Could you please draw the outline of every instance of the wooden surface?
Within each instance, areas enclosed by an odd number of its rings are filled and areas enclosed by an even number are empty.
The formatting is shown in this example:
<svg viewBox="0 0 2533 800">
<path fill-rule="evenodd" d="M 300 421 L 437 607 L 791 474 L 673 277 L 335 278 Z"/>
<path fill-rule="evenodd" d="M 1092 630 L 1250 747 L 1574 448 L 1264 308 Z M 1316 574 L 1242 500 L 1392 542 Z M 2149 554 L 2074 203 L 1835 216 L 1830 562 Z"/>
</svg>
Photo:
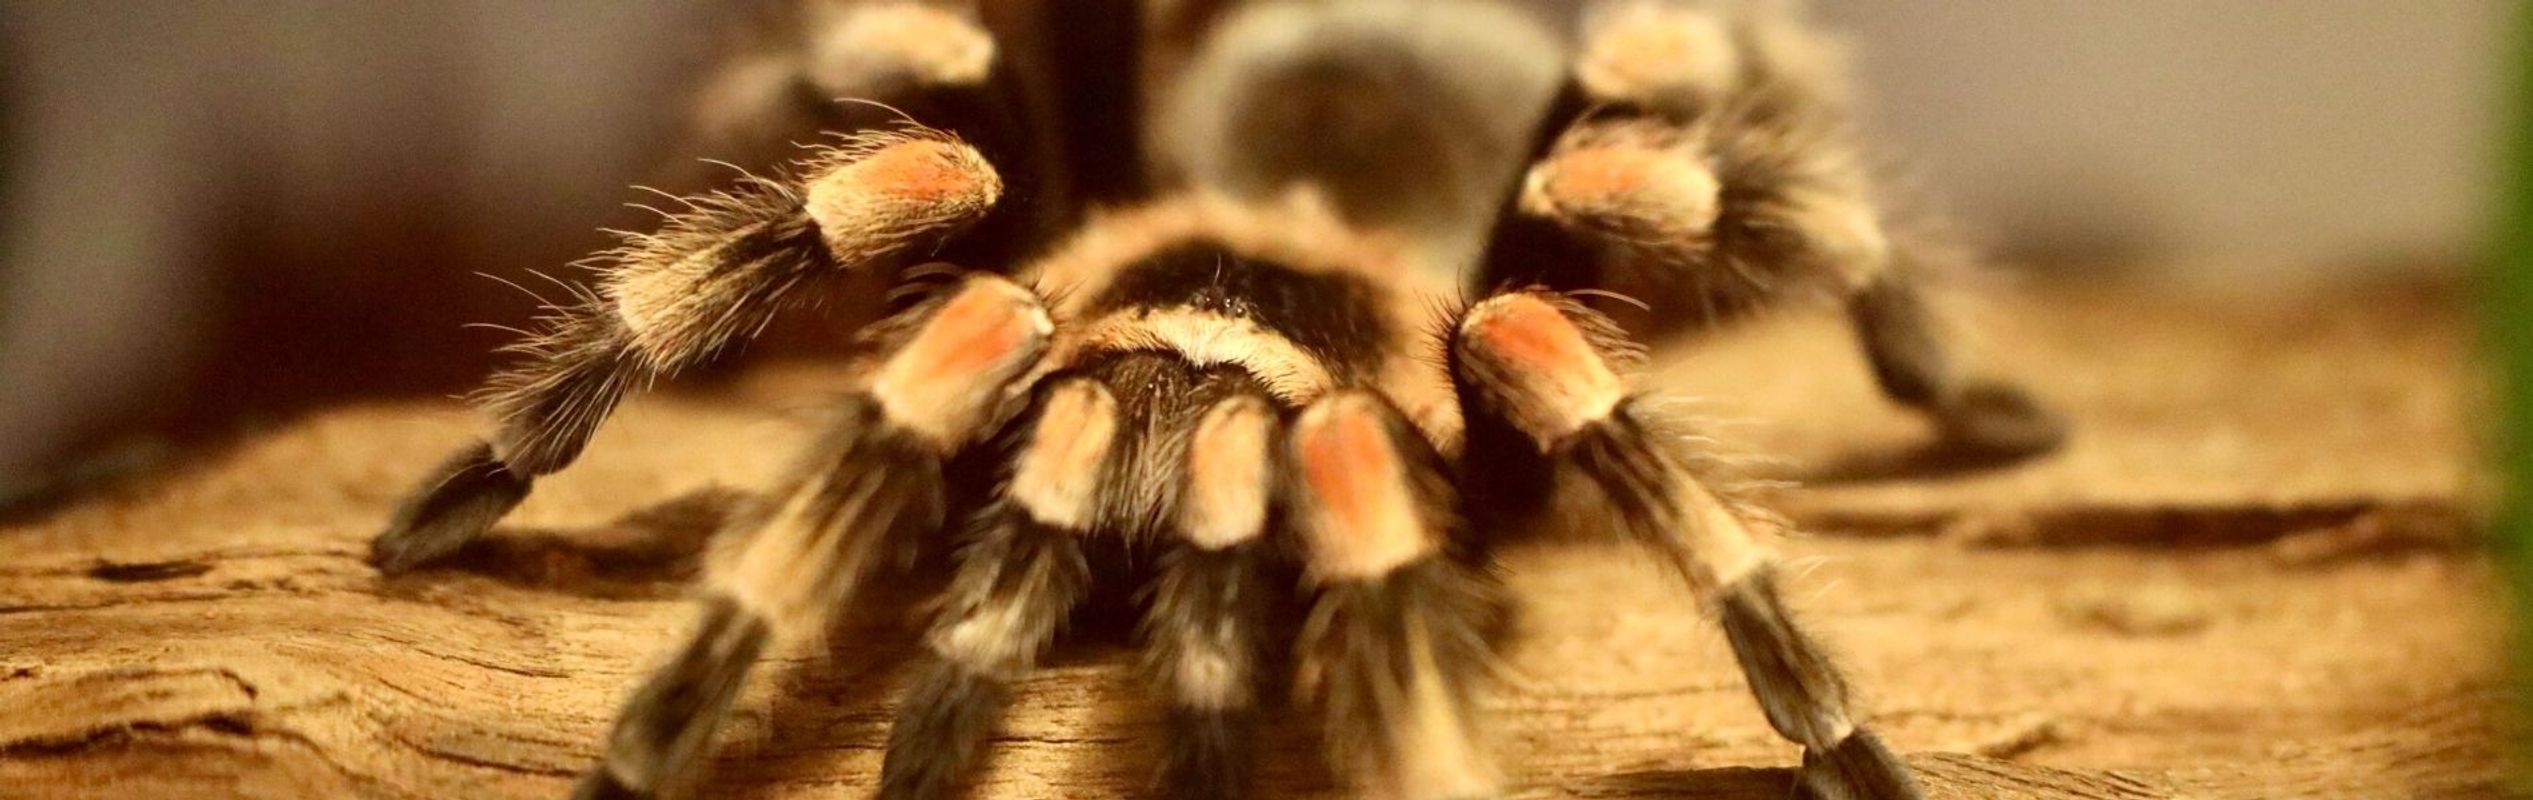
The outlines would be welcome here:
<svg viewBox="0 0 2533 800">
<path fill-rule="evenodd" d="M 1693 394 L 1727 445 L 1772 457 L 1757 472 L 1804 483 L 1772 494 L 1815 535 L 1789 541 L 1789 598 L 1848 661 L 1883 731 L 1942 797 L 2129 798 L 2482 797 L 2500 787 L 2501 617 L 2490 568 L 2473 543 L 2472 368 L 2448 298 L 2402 287 L 2267 297 L 2045 287 L 1981 310 L 1980 363 L 2024 378 L 2077 417 L 2068 451 L 2009 469 L 1964 469 L 1920 452 L 1925 431 L 1876 397 L 1843 329 L 1797 317 L 1735 331 L 1664 359 L 1660 383 Z M 630 406 L 578 467 L 554 478 L 460 568 L 382 581 L 359 558 L 399 491 L 476 426 L 448 401 L 339 408 L 195 458 L 169 474 L 0 531 L 0 798 L 555 797 L 591 758 L 617 701 L 689 624 L 679 581 L 710 524 L 783 461 L 830 377 L 813 367 L 776 367 L 714 392 L 657 395 Z M 1507 577 L 1525 603 L 1490 731 L 1522 797 L 1783 798 L 1794 749 L 1767 731 L 1712 625 L 1642 563 L 1617 550 L 1567 549 L 1513 553 Z M 725 732 L 707 797 L 860 797 L 877 769 L 896 663 L 912 647 L 891 614 L 848 625 L 832 646 L 782 654 Z M 978 797 L 1059 798 L 1145 795 L 1160 729 L 1119 644 L 1070 646 L 1024 687 Z M 1267 796 L 1327 794 L 1301 725 L 1279 720 L 1268 730 Z"/>
</svg>

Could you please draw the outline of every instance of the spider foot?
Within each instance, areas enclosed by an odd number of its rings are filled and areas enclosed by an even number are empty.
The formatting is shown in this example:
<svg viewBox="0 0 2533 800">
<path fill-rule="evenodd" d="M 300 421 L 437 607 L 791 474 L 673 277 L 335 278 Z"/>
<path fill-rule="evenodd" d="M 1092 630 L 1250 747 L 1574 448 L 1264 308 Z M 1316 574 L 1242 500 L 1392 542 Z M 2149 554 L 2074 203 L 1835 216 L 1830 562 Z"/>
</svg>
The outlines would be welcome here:
<svg viewBox="0 0 2533 800">
<path fill-rule="evenodd" d="M 650 793 L 634 789 L 625 785 L 611 773 L 602 770 L 588 773 L 574 787 L 571 797 L 575 800 L 647 800 L 654 796 Z"/>
<path fill-rule="evenodd" d="M 1982 381 L 1965 386 L 1952 400 L 1936 410 L 1937 420 L 1946 441 L 1977 454 L 2005 458 L 2020 458 L 2053 450 L 2064 440 L 2069 426 L 2064 418 L 2020 388 L 2003 383 Z"/>
<path fill-rule="evenodd" d="M 1923 800 L 1925 795 L 1902 760 L 1870 731 L 1858 730 L 1827 750 L 1806 748 L 1797 777 L 1794 796 L 1806 800 Z"/>
<path fill-rule="evenodd" d="M 489 443 L 479 443 L 456 454 L 426 476 L 421 489 L 398 510 L 387 528 L 372 539 L 369 561 L 384 574 L 400 574 L 447 559 L 483 533 L 526 497 L 531 487 L 530 479 L 507 470 Z"/>
</svg>

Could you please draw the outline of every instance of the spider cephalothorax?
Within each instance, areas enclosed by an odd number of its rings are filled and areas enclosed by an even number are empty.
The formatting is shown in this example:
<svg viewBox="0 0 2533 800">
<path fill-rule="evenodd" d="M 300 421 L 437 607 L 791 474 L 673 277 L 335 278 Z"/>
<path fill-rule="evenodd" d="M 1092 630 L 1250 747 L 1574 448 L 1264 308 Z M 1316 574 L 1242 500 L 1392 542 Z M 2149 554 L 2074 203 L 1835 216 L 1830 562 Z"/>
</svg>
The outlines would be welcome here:
<svg viewBox="0 0 2533 800">
<path fill-rule="evenodd" d="M 1917 294 L 1939 250 L 1895 230 L 1838 125 L 1838 91 L 1818 41 L 1783 18 L 1633 2 L 1587 17 L 1574 47 L 1522 12 L 1472 0 L 1383 0 L 1363 3 L 1097 3 L 1068 18 L 1013 3 L 968 9 L 898 2 L 812 4 L 797 47 L 744 58 L 708 97 L 751 118 L 846 128 L 782 179 L 750 179 L 601 259 L 598 285 L 557 310 L 481 397 L 499 429 L 432 473 L 375 544 L 380 567 L 402 571 L 444 557 L 500 520 L 539 476 L 566 466 L 625 392 L 738 344 L 785 306 L 840 275 L 898 277 L 925 298 L 871 328 L 831 427 L 756 508 L 731 522 L 705 572 L 701 629 L 631 700 L 581 797 L 649 797 L 680 786 L 759 655 L 778 638 L 815 636 L 875 574 L 912 552 L 956 553 L 931 614 L 927 661 L 899 710 L 880 782 L 883 797 L 938 797 L 957 791 L 999 717 L 1003 699 L 1097 586 L 1141 585 L 1147 665 L 1174 732 L 1159 786 L 1177 797 L 1232 797 L 1248 791 L 1248 734 L 1281 606 L 1295 603 L 1294 710 L 1321 715 L 1333 765 L 1375 796 L 1481 798 L 1500 791 L 1475 711 L 1506 605 L 1487 573 L 1491 546 L 1552 524 L 1642 545 L 1714 606 L 1772 726 L 1805 749 L 1801 786 L 1822 797 L 1917 797 L 1908 769 L 1859 723 L 1837 670 L 1785 614 L 1763 539 L 1778 520 L 1725 491 L 1627 377 L 1641 347 L 1571 289 L 1628 288 L 1651 306 L 1644 333 L 1812 291 L 1846 299 L 1883 386 L 1965 447 L 2022 454 L 2052 445 L 2059 427 L 2017 389 L 1954 377 Z M 875 96 L 941 127 L 829 117 L 833 94 Z M 1116 104 L 1142 110 L 1146 131 L 1116 131 Z M 1066 54 L 1066 36 L 1129 49 Z M 1096 111 L 1069 106 L 1098 91 L 1127 92 Z M 973 271 L 912 267 L 937 256 Z"/>
</svg>

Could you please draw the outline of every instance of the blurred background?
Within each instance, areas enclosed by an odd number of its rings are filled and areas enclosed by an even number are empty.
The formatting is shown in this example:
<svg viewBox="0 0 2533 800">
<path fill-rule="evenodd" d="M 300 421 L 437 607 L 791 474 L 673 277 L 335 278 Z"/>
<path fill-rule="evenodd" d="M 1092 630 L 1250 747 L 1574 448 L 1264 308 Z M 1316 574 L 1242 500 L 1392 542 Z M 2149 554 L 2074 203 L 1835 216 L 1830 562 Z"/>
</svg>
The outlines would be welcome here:
<svg viewBox="0 0 2533 800">
<path fill-rule="evenodd" d="M 687 90 L 719 51 L 729 0 L 438 0 L 421 4 L 357 0 L 0 0 L 0 507 L 169 442 L 223 435 L 347 397 L 463 391 L 511 335 L 465 323 L 520 323 L 536 301 L 496 279 L 550 272 L 609 242 L 597 228 L 642 224 L 629 184 L 657 182 L 683 153 Z M 2224 283 L 2468 274 L 2489 223 L 2511 8 L 2504 0 L 1816 0 L 1816 16 L 1853 37 L 1873 130 L 1914 177 L 2018 265 L 2090 274 L 2159 266 Z"/>
</svg>

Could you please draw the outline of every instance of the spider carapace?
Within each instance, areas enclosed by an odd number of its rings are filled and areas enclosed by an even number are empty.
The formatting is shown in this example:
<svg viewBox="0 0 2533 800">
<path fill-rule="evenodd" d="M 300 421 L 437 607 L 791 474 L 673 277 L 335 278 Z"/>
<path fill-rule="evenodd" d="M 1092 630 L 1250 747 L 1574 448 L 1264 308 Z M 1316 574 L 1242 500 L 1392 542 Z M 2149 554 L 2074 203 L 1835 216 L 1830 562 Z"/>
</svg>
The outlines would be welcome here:
<svg viewBox="0 0 2533 800">
<path fill-rule="evenodd" d="M 2017 388 L 1958 376 L 1948 364 L 1921 289 L 1956 260 L 1879 195 L 1845 128 L 1837 50 L 1786 12 L 1643 2 L 1605 3 L 1572 20 L 1477 0 L 1219 3 L 939 4 L 808 2 L 705 88 L 706 141 L 727 150 L 816 129 L 834 136 L 776 176 L 691 198 L 688 210 L 598 259 L 598 280 L 554 311 L 478 397 L 497 429 L 428 475 L 374 545 L 382 570 L 405 571 L 453 554 L 524 499 L 534 479 L 567 466 L 626 392 L 742 343 L 780 309 L 844 276 L 877 276 L 921 291 L 866 333 L 852 388 L 785 480 L 728 525 L 702 579 L 700 628 L 634 693 L 578 797 L 652 797 L 685 786 L 755 661 L 780 638 L 814 636 L 907 551 L 948 554 L 921 665 L 898 710 L 878 784 L 884 798 L 950 797 L 979 760 L 1009 693 L 1097 586 L 1137 585 L 1141 645 L 1171 733 L 1156 785 L 1171 797 L 1250 795 L 1252 723 L 1263 710 L 1315 715 L 1335 773 L 1369 796 L 1477 799 L 1506 791 L 1476 719 L 1507 600 L 1490 580 L 1489 545 L 1551 528 L 1643 547 L 1715 611 L 1769 723 L 1804 752 L 1798 786 L 1818 797 L 1915 798 L 1908 768 L 1867 728 L 1825 652 L 1789 618 L 1770 576 L 1773 517 L 1725 490 L 1628 374 L 1645 338 L 1809 295 L 1845 303 L 1880 384 L 1958 446 L 2008 456 L 2050 449 L 2062 425 Z M 1624 328 L 1595 308 L 1622 294 L 1639 306 Z M 1265 685 L 1291 686 L 1290 704 L 1260 697 Z"/>
</svg>

